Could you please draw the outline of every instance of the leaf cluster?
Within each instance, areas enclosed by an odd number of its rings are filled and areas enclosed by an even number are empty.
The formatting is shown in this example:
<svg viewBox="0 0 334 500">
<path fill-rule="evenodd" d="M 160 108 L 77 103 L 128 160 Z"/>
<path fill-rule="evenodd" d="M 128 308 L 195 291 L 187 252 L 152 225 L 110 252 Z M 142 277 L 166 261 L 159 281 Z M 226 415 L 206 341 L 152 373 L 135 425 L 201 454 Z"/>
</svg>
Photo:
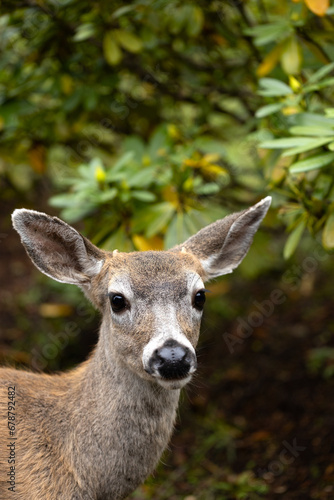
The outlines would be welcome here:
<svg viewBox="0 0 334 500">
<path fill-rule="evenodd" d="M 285 257 L 292 255 L 306 227 L 315 235 L 321 230 L 325 248 L 331 249 L 334 245 L 331 168 L 333 164 L 333 9 L 326 0 L 223 2 L 164 1 L 136 0 L 126 5 L 122 2 L 71 0 L 36 2 L 21 0 L 14 10 L 11 2 L 3 1 L 0 19 L 1 44 L 0 89 L 1 180 L 19 193 L 33 191 L 34 186 L 45 177 L 60 194 L 51 201 L 70 222 L 89 216 L 99 230 L 98 241 L 108 246 L 118 243 L 121 248 L 143 248 L 168 246 L 184 238 L 207 220 L 222 213 L 215 207 L 228 206 L 231 210 L 255 201 L 266 192 L 272 191 L 274 202 L 291 234 L 285 250 Z M 159 140 L 159 145 L 152 154 L 152 144 Z"/>
</svg>

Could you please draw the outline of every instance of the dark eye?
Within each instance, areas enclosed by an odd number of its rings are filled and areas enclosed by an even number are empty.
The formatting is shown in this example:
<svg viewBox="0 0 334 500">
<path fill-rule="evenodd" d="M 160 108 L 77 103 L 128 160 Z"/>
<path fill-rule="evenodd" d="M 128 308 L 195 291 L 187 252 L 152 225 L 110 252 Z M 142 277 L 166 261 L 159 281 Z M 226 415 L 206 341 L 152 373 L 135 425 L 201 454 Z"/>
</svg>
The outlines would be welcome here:
<svg viewBox="0 0 334 500">
<path fill-rule="evenodd" d="M 199 310 L 203 310 L 204 304 L 206 299 L 205 292 L 204 290 L 200 290 L 195 294 L 194 301 L 194 307 Z"/>
<path fill-rule="evenodd" d="M 126 301 L 123 295 L 119 294 L 110 294 L 109 297 L 112 309 L 115 312 L 120 312 L 126 308 Z"/>
</svg>

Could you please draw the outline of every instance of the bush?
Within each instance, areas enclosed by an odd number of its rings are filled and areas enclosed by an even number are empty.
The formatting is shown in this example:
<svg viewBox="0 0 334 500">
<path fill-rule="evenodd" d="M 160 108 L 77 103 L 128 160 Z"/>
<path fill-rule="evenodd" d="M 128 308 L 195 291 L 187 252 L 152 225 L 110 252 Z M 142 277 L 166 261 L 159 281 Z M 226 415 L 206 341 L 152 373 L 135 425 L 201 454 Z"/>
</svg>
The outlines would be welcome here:
<svg viewBox="0 0 334 500">
<path fill-rule="evenodd" d="M 1 93 L 2 177 L 19 190 L 28 191 L 37 179 L 46 175 L 62 194 L 52 198 L 52 204 L 63 209 L 62 215 L 71 222 L 90 215 L 94 227 L 100 229 L 96 239 L 108 248 L 116 244 L 121 248 L 147 248 L 168 246 L 183 239 L 199 227 L 223 213 L 221 205 L 233 209 L 253 202 L 270 189 L 290 234 L 285 247 L 285 257 L 292 255 L 306 227 L 315 235 L 322 230 L 322 243 L 328 250 L 334 247 L 332 176 L 334 111 L 331 88 L 333 84 L 333 9 L 326 0 L 225 2 L 145 2 L 137 0 L 125 6 L 123 2 L 85 1 L 67 0 L 40 4 L 23 1 L 14 11 L 10 2 L 3 2 L 0 26 L 2 32 Z"/>
</svg>

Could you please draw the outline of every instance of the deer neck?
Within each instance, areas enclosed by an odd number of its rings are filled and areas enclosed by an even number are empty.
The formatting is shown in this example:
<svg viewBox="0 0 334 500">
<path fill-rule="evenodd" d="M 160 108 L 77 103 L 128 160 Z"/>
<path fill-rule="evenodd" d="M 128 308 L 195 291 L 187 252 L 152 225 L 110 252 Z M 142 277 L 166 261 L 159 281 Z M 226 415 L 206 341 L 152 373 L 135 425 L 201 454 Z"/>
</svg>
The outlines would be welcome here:
<svg viewBox="0 0 334 500">
<path fill-rule="evenodd" d="M 88 480 L 93 492 L 98 487 L 101 497 L 112 494 L 114 500 L 123 498 L 142 482 L 155 468 L 172 434 L 180 392 L 179 390 L 168 390 L 140 377 L 132 371 L 111 351 L 107 349 L 102 325 L 99 342 L 89 360 L 84 363 L 73 373 L 75 380 L 70 389 L 72 400 L 77 402 L 77 409 L 71 417 L 71 426 L 75 433 L 75 441 L 71 440 L 71 450 L 69 450 L 74 469 L 86 470 Z M 81 463 L 76 463 L 79 456 Z M 85 426 L 81 425 L 85 419 Z"/>
</svg>

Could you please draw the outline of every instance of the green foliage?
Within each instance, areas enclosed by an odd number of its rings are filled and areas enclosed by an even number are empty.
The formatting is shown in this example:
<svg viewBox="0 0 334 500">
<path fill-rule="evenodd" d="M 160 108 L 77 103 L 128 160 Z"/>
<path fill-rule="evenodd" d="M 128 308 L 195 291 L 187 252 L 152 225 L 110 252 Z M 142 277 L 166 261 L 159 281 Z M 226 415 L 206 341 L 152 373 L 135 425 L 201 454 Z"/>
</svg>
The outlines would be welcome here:
<svg viewBox="0 0 334 500">
<path fill-rule="evenodd" d="M 96 240 L 110 247 L 117 242 L 121 248 L 142 248 L 152 245 L 172 245 L 220 213 L 213 206 L 237 207 L 253 202 L 270 189 L 274 195 L 274 207 L 279 208 L 288 229 L 294 232 L 287 242 L 286 257 L 292 254 L 303 224 L 314 235 L 322 230 L 324 247 L 333 248 L 332 190 L 324 188 L 324 178 L 331 183 L 333 159 L 334 123 L 332 94 L 334 63 L 333 10 L 327 1 L 308 0 L 276 2 L 272 0 L 241 2 L 135 1 L 127 5 L 121 2 L 67 0 L 60 2 L 21 2 L 14 10 L 11 2 L 2 1 L 0 83 L 1 177 L 19 192 L 29 192 L 41 177 L 48 177 L 62 194 L 53 198 L 52 204 L 63 209 L 63 216 L 73 222 L 89 216 L 100 232 Z M 205 173 L 200 163 L 206 161 L 225 174 Z"/>
<path fill-rule="evenodd" d="M 326 378 L 330 378 L 334 376 L 334 347 L 325 346 L 323 347 L 315 348 L 310 350 L 307 361 L 307 365 L 310 372 L 314 374 L 322 374 L 322 376 Z"/>
<path fill-rule="evenodd" d="M 167 247 L 180 243 L 204 226 L 227 213 L 214 202 L 214 195 L 231 180 L 228 171 L 217 163 L 221 159 L 219 154 L 204 154 L 198 150 L 196 141 L 190 145 L 183 143 L 175 127 L 168 130 L 164 127 L 154 132 L 147 147 L 138 136 L 131 136 L 123 142 L 124 153 L 120 155 L 113 165 L 105 168 L 100 159 L 96 158 L 89 163 L 80 165 L 75 176 L 63 178 L 62 184 L 70 189 L 68 193 L 53 196 L 50 201 L 51 205 L 63 208 L 61 215 L 71 223 L 91 215 L 94 222 L 95 242 L 102 245 L 107 249 L 122 248 L 144 250 L 150 248 L 163 248 L 162 236 Z M 177 133 L 178 141 L 173 138 Z M 97 212 L 99 217 L 93 217 Z M 206 147 L 210 146 L 207 140 Z"/>
</svg>

